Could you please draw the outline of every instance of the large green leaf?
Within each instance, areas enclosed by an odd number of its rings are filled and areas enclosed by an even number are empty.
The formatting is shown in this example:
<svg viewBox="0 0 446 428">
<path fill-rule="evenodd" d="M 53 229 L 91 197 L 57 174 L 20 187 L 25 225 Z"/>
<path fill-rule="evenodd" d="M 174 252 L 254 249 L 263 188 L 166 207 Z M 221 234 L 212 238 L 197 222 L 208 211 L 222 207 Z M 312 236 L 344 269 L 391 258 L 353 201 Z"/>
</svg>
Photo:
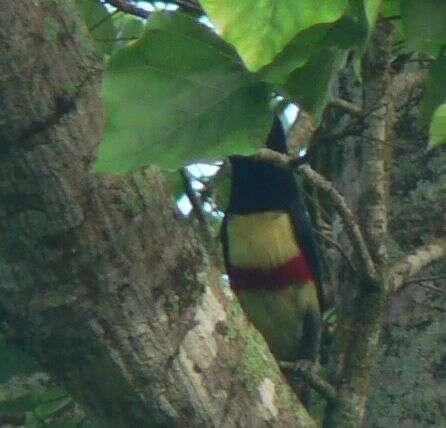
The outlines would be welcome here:
<svg viewBox="0 0 446 428">
<path fill-rule="evenodd" d="M 103 96 L 106 112 L 106 122 L 105 133 L 98 160 L 94 168 L 96 171 L 129 172 L 141 166 L 155 163 L 166 169 L 174 169 L 186 163 L 203 159 L 217 159 L 233 153 L 247 154 L 254 152 L 264 141 L 271 124 L 268 102 L 269 93 L 265 85 L 244 70 L 237 55 L 230 47 L 209 30 L 188 16 L 181 14 L 166 15 L 159 13 L 151 17 L 144 34 L 137 42 L 119 51 L 112 58 L 105 72 L 103 87 Z"/>
<path fill-rule="evenodd" d="M 400 0 L 384 0 L 382 6 L 382 14 L 384 18 L 393 18 L 402 16 L 401 8 L 401 4 Z M 394 43 L 398 43 L 401 45 L 406 45 L 406 31 L 401 19 L 393 19 L 393 28 L 394 32 L 393 35 Z"/>
<path fill-rule="evenodd" d="M 12 377 L 17 375 L 26 376 L 36 372 L 40 369 L 35 360 L 16 347 L 7 344 L 0 340 L 0 383 L 8 382 Z"/>
<path fill-rule="evenodd" d="M 421 104 L 420 109 L 420 117 L 419 124 L 422 126 L 427 126 L 431 121 L 434 111 L 442 104 L 446 102 L 446 52 L 444 52 L 432 65 Z"/>
<path fill-rule="evenodd" d="M 380 11 L 381 7 L 382 0 L 360 0 L 361 5 L 363 12 L 363 25 L 365 28 L 365 35 L 362 47 L 362 51 L 365 51 L 366 48 L 371 35 L 373 32 L 378 15 Z"/>
<path fill-rule="evenodd" d="M 289 74 L 297 68 L 303 67 L 312 55 L 323 47 L 326 42 L 326 36 L 330 26 L 324 24 L 320 24 L 304 31 L 292 40 L 280 54 L 276 57 L 274 61 L 259 72 L 259 75 L 262 80 L 273 84 L 283 84 L 287 81 Z"/>
<path fill-rule="evenodd" d="M 333 45 L 344 49 L 355 48 L 361 57 L 365 51 L 370 37 L 373 32 L 378 15 L 381 8 L 381 4 L 382 0 L 350 0 L 350 7 L 341 20 L 339 20 L 330 32 L 329 37 Z"/>
<path fill-rule="evenodd" d="M 134 41 L 141 36 L 144 30 L 144 24 L 142 19 L 132 15 L 122 14 L 118 14 L 113 20 L 113 24 L 116 30 L 116 41 L 114 49 L 119 49 Z"/>
<path fill-rule="evenodd" d="M 330 99 L 333 80 L 336 74 L 345 63 L 346 51 L 333 47 L 331 48 L 325 48 L 310 58 L 306 65 L 294 71 L 290 76 L 288 83 L 286 87 L 289 93 L 293 98 L 298 100 L 299 106 L 312 115 L 317 123 L 320 121 L 321 115 L 326 105 Z"/>
<path fill-rule="evenodd" d="M 76 0 L 76 4 L 97 47 L 102 53 L 111 54 L 114 46 L 114 42 L 116 33 L 113 24 L 111 15 L 104 5 L 98 1 L 88 0 Z"/>
<path fill-rule="evenodd" d="M 17 412 L 32 411 L 41 405 L 43 409 L 47 409 L 47 406 L 57 406 L 59 401 L 68 399 L 67 393 L 60 388 L 56 387 L 47 388 L 37 387 L 29 393 L 26 393 L 11 399 L 0 401 L 0 414 L 4 412 Z M 48 412 L 44 414 L 46 418 L 52 412 Z"/>
<path fill-rule="evenodd" d="M 350 4 L 341 19 L 333 23 L 318 24 L 303 31 L 293 38 L 276 57 L 273 62 L 260 71 L 262 80 L 275 84 L 283 84 L 292 71 L 305 65 L 309 58 L 318 54 L 321 49 L 329 47 L 335 47 L 343 49 L 350 49 L 355 48 L 361 56 L 364 52 L 374 27 L 381 4 L 381 0 L 350 0 Z"/>
<path fill-rule="evenodd" d="M 434 113 L 432 122 L 430 128 L 430 138 L 428 148 L 431 149 L 441 144 L 446 144 L 446 104 L 443 104 L 439 107 L 438 107 Z"/>
<path fill-rule="evenodd" d="M 235 47 L 249 71 L 256 71 L 271 62 L 297 34 L 317 24 L 334 22 L 342 16 L 348 5 L 348 0 L 212 0 L 200 0 L 201 5 L 211 20 L 216 26 L 220 35 Z"/>
<path fill-rule="evenodd" d="M 378 17 L 382 2 L 382 0 L 362 0 L 363 6 L 365 11 L 365 15 L 367 22 L 369 30 L 370 31 L 372 31 Z"/>
<path fill-rule="evenodd" d="M 441 49 L 442 45 L 446 44 L 446 0 L 405 0 L 401 2 L 401 11 L 409 50 L 422 51 L 437 56 Z"/>
</svg>

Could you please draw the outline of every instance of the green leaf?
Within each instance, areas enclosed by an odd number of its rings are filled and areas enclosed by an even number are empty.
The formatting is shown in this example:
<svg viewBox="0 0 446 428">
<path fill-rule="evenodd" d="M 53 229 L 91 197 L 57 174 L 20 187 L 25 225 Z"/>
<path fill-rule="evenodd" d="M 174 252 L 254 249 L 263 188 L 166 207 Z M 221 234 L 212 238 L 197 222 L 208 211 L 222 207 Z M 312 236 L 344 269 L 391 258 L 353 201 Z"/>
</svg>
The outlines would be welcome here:
<svg viewBox="0 0 446 428">
<path fill-rule="evenodd" d="M 59 406 L 61 400 L 71 399 L 63 389 L 57 387 L 45 388 L 36 387 L 32 392 L 23 394 L 12 399 L 0 401 L 0 413 L 5 412 L 18 412 L 33 411 L 41 406 L 43 410 L 53 406 Z M 51 414 L 46 412 L 43 417 L 47 417 Z"/>
<path fill-rule="evenodd" d="M 446 51 L 433 63 L 430 71 L 422 101 L 420 107 L 420 117 L 419 124 L 422 126 L 426 126 L 430 123 L 435 110 L 446 101 Z"/>
<path fill-rule="evenodd" d="M 362 0 L 363 5 L 365 12 L 365 16 L 367 21 L 368 27 L 369 32 L 372 32 L 375 24 L 378 17 L 379 12 L 381 8 L 382 0 Z"/>
<path fill-rule="evenodd" d="M 333 23 L 315 25 L 301 32 L 288 43 L 281 53 L 279 53 L 272 63 L 265 67 L 260 73 L 261 79 L 267 82 L 280 85 L 284 83 L 292 71 L 303 66 L 311 56 L 315 56 L 320 49 L 330 47 L 335 47 L 343 49 L 349 49 L 356 48 L 361 56 L 364 52 L 374 27 L 382 0 L 350 0 L 350 6 L 342 18 Z"/>
<path fill-rule="evenodd" d="M 354 10 L 351 10 L 343 16 L 340 20 L 335 23 L 329 31 L 326 38 L 327 40 L 326 46 L 333 46 L 345 49 L 349 49 L 358 46 L 362 46 L 365 35 L 366 34 L 365 29 L 361 24 L 362 22 L 359 15 L 361 11 L 359 8 Z"/>
<path fill-rule="evenodd" d="M 364 54 L 371 36 L 374 30 L 378 14 L 381 9 L 382 0 L 350 0 L 350 8 L 343 18 L 337 22 L 330 34 L 330 38 L 333 42 L 332 45 L 346 49 L 355 47 L 360 57 Z"/>
<path fill-rule="evenodd" d="M 98 1 L 86 0 L 76 0 L 76 3 L 89 31 L 99 51 L 106 54 L 111 54 L 114 47 L 115 31 L 112 20 L 111 15 L 104 5 Z"/>
<path fill-rule="evenodd" d="M 204 159 L 217 159 L 234 153 L 251 154 L 262 145 L 271 125 L 271 119 L 268 107 L 269 92 L 265 84 L 259 82 L 242 68 L 234 51 L 213 33 L 188 16 L 178 13 L 167 15 L 159 13 L 152 16 L 142 37 L 135 43 L 118 51 L 112 58 L 105 72 L 103 84 L 103 97 L 106 113 L 106 125 L 103 140 L 94 170 L 123 173 L 132 171 L 139 167 L 153 163 L 167 169 L 175 169 L 186 163 Z"/>
<path fill-rule="evenodd" d="M 10 380 L 11 377 L 16 375 L 27 376 L 40 370 L 36 361 L 19 349 L 5 343 L 0 340 L 0 383 L 4 383 Z"/>
<path fill-rule="evenodd" d="M 372 34 L 373 33 L 377 18 L 381 8 L 382 0 L 361 0 L 363 11 L 363 24 L 365 28 L 365 36 L 362 47 L 362 52 L 365 52 L 365 50 Z"/>
<path fill-rule="evenodd" d="M 446 143 L 446 104 L 442 104 L 441 106 L 437 108 L 433 116 L 433 119 L 430 128 L 430 137 L 428 145 L 428 149 L 431 149 L 442 144 Z"/>
<path fill-rule="evenodd" d="M 11 399 L 4 400 L 0 400 L 0 414 L 8 412 L 15 412 L 19 413 L 27 411 L 33 409 L 35 405 L 35 398 L 33 393 L 27 393 Z"/>
<path fill-rule="evenodd" d="M 45 400 L 34 409 L 34 413 L 39 419 L 44 420 L 52 416 L 56 413 L 63 409 L 68 405 L 73 402 L 72 398 L 65 393 L 65 395 L 62 391 L 57 395 L 49 399 Z"/>
<path fill-rule="evenodd" d="M 323 47 L 326 40 L 326 36 L 329 29 L 328 25 L 322 24 L 310 28 L 302 32 L 299 36 L 294 38 L 286 47 L 275 59 L 272 63 L 266 66 L 259 74 L 261 80 L 269 83 L 278 84 L 284 84 L 288 78 L 289 74 L 297 68 L 302 67 L 307 62 L 311 55 Z"/>
<path fill-rule="evenodd" d="M 96 427 L 90 420 L 86 420 L 84 416 L 68 416 L 70 417 L 59 418 L 55 421 L 47 422 L 43 428 L 92 428 Z M 38 428 L 42 427 L 41 423 Z"/>
<path fill-rule="evenodd" d="M 115 50 L 123 47 L 131 43 L 132 43 L 142 35 L 144 30 L 144 24 L 143 20 L 139 18 L 132 15 L 124 14 L 120 14 L 113 18 L 113 23 L 116 30 L 116 42 L 114 48 Z"/>
<path fill-rule="evenodd" d="M 422 51 L 430 54 L 436 57 L 440 53 L 442 45 L 446 44 L 446 1 L 442 0 L 405 0 L 401 2 L 401 13 L 406 35 L 408 48 L 409 50 Z"/>
<path fill-rule="evenodd" d="M 297 34 L 317 24 L 334 22 L 342 16 L 348 5 L 348 0 L 237 0 L 200 0 L 201 5 L 211 20 L 216 26 L 220 35 L 227 41 L 234 46 L 250 71 L 256 71 L 271 62 Z"/>
<path fill-rule="evenodd" d="M 384 17 L 399 16 L 401 13 L 401 0 L 384 0 L 382 6 L 382 12 Z"/>
<path fill-rule="evenodd" d="M 286 88 L 293 98 L 297 99 L 300 107 L 312 115 L 317 123 L 320 121 L 322 113 L 331 96 L 331 91 L 333 80 L 337 72 L 344 66 L 347 51 L 336 48 L 324 48 L 310 59 L 305 66 L 296 70 L 291 74 Z"/>
<path fill-rule="evenodd" d="M 382 6 L 382 14 L 384 18 L 397 17 L 402 16 L 401 8 L 401 4 L 400 0 L 384 0 Z M 405 30 L 402 19 L 397 19 L 393 21 L 394 35 L 393 33 L 394 43 L 399 43 L 407 45 Z"/>
</svg>

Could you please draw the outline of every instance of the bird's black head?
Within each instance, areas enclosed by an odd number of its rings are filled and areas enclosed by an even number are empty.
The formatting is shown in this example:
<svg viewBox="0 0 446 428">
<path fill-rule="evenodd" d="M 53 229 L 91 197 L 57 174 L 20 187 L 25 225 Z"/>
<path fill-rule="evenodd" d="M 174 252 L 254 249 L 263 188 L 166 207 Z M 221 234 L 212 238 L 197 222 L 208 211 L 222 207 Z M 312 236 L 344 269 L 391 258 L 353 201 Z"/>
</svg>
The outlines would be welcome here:
<svg viewBox="0 0 446 428">
<path fill-rule="evenodd" d="M 231 190 L 228 212 L 236 214 L 246 214 L 256 212 L 287 210 L 290 206 L 298 197 L 298 190 L 294 175 L 290 170 L 277 166 L 265 160 L 259 160 L 251 157 L 237 156 L 231 156 L 230 161 L 232 169 Z"/>
<path fill-rule="evenodd" d="M 277 210 L 286 210 L 298 198 L 298 190 L 294 175 L 291 170 L 283 168 L 265 160 L 261 160 L 250 157 L 240 156 L 230 156 L 230 161 L 232 169 L 231 190 L 228 212 L 242 214 L 257 212 Z M 284 130 L 282 125 L 280 119 L 276 116 L 266 142 L 266 147 L 282 153 L 287 153 L 286 139 Z"/>
</svg>

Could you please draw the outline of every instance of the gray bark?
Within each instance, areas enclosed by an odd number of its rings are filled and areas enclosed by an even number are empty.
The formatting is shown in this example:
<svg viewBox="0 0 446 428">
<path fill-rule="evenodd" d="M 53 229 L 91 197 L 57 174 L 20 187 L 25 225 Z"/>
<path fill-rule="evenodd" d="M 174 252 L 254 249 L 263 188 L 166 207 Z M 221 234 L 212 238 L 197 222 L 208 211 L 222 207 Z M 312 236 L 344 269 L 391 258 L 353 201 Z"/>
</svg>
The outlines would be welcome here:
<svg viewBox="0 0 446 428">
<path fill-rule="evenodd" d="M 446 264 L 442 262 L 424 269 L 408 282 L 402 281 L 398 274 L 395 280 L 398 289 L 391 299 L 390 310 L 385 319 L 383 338 L 367 404 L 365 426 L 378 428 L 391 426 L 408 427 L 418 426 L 427 427 L 444 425 L 446 418 L 446 357 L 446 346 L 444 328 L 446 324 Z M 419 257 L 405 258 L 399 263 L 399 275 L 416 270 L 416 264 L 441 248 L 435 237 L 446 232 L 446 148 L 440 148 L 429 153 L 426 149 L 428 136 L 416 126 L 419 110 L 417 101 L 422 93 L 418 81 L 420 74 L 406 73 L 407 78 L 395 77 L 396 86 L 395 102 L 397 110 L 393 156 L 394 173 L 391 181 L 390 232 L 397 244 L 391 247 L 390 258 L 400 258 L 402 254 L 410 252 Z"/>
</svg>

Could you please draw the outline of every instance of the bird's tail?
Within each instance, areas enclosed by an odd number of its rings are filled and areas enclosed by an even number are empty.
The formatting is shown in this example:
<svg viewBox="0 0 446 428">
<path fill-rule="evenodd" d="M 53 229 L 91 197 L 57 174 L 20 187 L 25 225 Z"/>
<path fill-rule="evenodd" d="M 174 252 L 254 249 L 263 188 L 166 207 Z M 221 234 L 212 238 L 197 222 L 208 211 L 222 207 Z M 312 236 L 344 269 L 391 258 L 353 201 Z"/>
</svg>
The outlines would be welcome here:
<svg viewBox="0 0 446 428">
<path fill-rule="evenodd" d="M 272 150 L 282 153 L 287 153 L 286 135 L 281 121 L 277 115 L 274 118 L 273 124 L 266 143 L 266 147 Z"/>
</svg>

